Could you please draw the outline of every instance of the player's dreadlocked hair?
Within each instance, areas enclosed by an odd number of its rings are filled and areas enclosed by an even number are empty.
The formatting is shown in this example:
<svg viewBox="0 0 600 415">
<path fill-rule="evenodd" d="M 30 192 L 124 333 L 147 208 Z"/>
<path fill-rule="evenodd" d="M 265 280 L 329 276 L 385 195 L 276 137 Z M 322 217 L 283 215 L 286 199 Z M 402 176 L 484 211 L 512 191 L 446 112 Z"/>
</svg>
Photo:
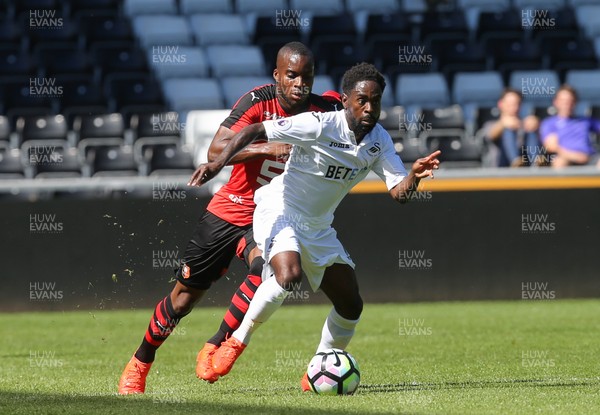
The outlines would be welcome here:
<svg viewBox="0 0 600 415">
<path fill-rule="evenodd" d="M 379 84 L 382 92 L 384 91 L 386 84 L 385 80 L 379 71 L 375 67 L 374 65 L 364 62 L 356 64 L 344 73 L 342 81 L 342 90 L 345 94 L 349 95 L 352 89 L 355 87 L 356 83 L 363 81 L 373 81 Z"/>
<path fill-rule="evenodd" d="M 279 59 L 281 54 L 282 57 L 286 53 L 290 53 L 293 55 L 307 56 L 312 60 L 314 60 L 313 54 L 311 50 L 301 42 L 293 41 L 295 42 L 290 42 L 286 44 L 279 49 L 277 58 Z"/>
</svg>

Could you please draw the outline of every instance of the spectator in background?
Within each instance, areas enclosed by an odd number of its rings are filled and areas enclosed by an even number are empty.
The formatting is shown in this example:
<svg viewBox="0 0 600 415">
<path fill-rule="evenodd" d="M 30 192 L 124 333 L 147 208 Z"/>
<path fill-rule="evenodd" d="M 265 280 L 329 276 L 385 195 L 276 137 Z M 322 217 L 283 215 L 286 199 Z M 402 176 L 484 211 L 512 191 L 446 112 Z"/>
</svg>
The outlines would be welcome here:
<svg viewBox="0 0 600 415">
<path fill-rule="evenodd" d="M 592 164 L 596 162 L 595 152 L 590 139 L 590 132 L 600 133 L 600 121 L 587 117 L 578 117 L 573 114 L 577 101 L 577 93 L 570 85 L 562 85 L 558 90 L 553 101 L 553 105 L 556 109 L 557 115 L 544 119 L 540 128 L 540 133 L 543 145 L 548 153 L 552 153 L 551 162 L 552 167 L 559 168 L 572 165 L 581 165 Z"/>
<path fill-rule="evenodd" d="M 504 167 L 508 166 L 517 167 L 535 163 L 540 149 L 539 139 L 537 133 L 539 126 L 539 121 L 536 116 L 530 115 L 521 120 L 519 117 L 519 113 L 522 97 L 520 92 L 511 88 L 507 88 L 503 92 L 497 104 L 500 114 L 499 120 L 490 121 L 484 126 L 485 136 L 488 141 L 492 143 L 497 150 L 497 167 Z"/>
</svg>

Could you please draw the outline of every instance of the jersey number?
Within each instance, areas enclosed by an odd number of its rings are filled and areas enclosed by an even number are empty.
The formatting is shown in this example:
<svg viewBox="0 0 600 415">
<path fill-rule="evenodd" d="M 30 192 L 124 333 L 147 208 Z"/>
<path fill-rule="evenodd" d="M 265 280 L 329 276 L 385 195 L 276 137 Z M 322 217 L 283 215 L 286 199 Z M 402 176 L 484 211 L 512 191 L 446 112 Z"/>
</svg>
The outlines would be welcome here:
<svg viewBox="0 0 600 415">
<path fill-rule="evenodd" d="M 263 163 L 259 174 L 256 179 L 258 183 L 262 186 L 267 184 L 275 177 L 282 173 L 285 165 L 283 163 L 272 160 L 266 159 Z"/>
</svg>

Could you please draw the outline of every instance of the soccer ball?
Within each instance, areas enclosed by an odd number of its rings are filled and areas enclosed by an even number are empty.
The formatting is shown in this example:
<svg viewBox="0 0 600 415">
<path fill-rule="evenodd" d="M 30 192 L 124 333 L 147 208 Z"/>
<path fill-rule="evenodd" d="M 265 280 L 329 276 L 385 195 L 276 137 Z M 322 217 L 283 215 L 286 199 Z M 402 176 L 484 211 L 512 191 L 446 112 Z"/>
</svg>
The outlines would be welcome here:
<svg viewBox="0 0 600 415">
<path fill-rule="evenodd" d="M 358 365 L 354 357 L 344 350 L 336 349 L 329 349 L 322 352 L 317 353 L 310 361 L 307 371 L 309 383 L 313 391 L 318 394 L 331 395 L 340 395 L 353 394 L 356 390 L 360 382 L 360 374 Z"/>
</svg>

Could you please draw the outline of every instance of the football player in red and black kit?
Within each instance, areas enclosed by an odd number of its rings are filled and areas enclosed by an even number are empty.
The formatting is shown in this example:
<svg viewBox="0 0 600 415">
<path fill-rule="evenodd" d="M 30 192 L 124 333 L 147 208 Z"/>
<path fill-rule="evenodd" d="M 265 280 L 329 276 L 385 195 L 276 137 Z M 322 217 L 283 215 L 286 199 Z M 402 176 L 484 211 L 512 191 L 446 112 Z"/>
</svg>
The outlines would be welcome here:
<svg viewBox="0 0 600 415">
<path fill-rule="evenodd" d="M 224 340 L 238 327 L 259 284 L 264 263 L 254 241 L 252 231 L 252 219 L 255 206 L 253 199 L 255 190 L 283 172 L 285 162 L 292 146 L 265 142 L 258 142 L 250 145 L 232 160 L 233 170 L 229 181 L 213 197 L 199 221 L 192 237 L 187 246 L 181 266 L 176 273 L 177 281 L 171 293 L 157 304 L 142 342 L 125 368 L 119 383 L 119 394 L 144 393 L 146 380 L 157 350 L 184 316 L 188 314 L 212 284 L 225 274 L 233 257 L 237 254 L 249 267 L 248 275 L 235 294 L 219 330 L 204 346 L 198 354 L 196 372 L 198 377 L 212 383 L 218 379 L 212 368 L 212 356 Z M 257 87 L 240 98 L 213 138 L 208 155 L 209 162 L 217 157 L 232 137 L 245 126 L 266 120 L 285 117 L 308 111 L 335 111 L 339 103 L 339 94 L 329 91 L 324 98 L 311 93 L 314 76 L 314 59 L 310 50 L 300 42 L 292 42 L 283 46 L 278 52 L 276 66 L 273 75 L 276 83 Z M 198 170 L 189 181 L 192 186 L 199 183 Z"/>
</svg>

